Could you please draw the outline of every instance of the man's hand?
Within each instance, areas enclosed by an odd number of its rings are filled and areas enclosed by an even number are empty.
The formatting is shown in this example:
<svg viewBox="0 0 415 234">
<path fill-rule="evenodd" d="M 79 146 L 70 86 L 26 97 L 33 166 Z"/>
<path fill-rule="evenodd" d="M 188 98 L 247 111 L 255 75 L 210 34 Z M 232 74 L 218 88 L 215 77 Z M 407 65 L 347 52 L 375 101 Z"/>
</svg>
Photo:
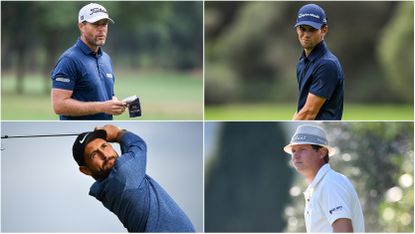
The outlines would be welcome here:
<svg viewBox="0 0 415 234">
<path fill-rule="evenodd" d="M 120 128 L 113 125 L 106 125 L 102 127 L 96 127 L 95 130 L 105 130 L 107 134 L 107 138 L 106 140 L 110 142 L 119 142 L 120 139 L 123 134 L 124 130 Z"/>
<path fill-rule="evenodd" d="M 118 115 L 122 114 L 125 110 L 127 106 L 126 104 L 120 101 L 114 96 L 112 100 L 106 101 L 102 103 L 102 110 L 104 113 L 114 115 Z"/>
<path fill-rule="evenodd" d="M 324 103 L 325 103 L 326 99 L 323 98 L 315 95 L 311 93 L 309 93 L 307 97 L 305 105 L 303 106 L 301 110 L 300 110 L 294 115 L 293 120 L 314 120 Z"/>
</svg>

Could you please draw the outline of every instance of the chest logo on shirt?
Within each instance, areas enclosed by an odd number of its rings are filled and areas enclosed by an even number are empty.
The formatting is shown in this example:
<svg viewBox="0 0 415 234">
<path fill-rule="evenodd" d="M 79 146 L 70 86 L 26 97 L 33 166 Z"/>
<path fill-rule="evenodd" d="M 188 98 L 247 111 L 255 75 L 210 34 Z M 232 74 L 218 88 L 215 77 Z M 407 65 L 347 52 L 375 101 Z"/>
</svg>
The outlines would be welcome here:
<svg viewBox="0 0 415 234">
<path fill-rule="evenodd" d="M 106 73 L 107 78 L 108 78 L 112 79 L 113 77 L 114 76 L 110 73 Z"/>
<path fill-rule="evenodd" d="M 343 207 L 341 206 L 339 206 L 330 210 L 329 211 L 330 214 L 333 214 L 335 212 L 344 210 L 343 209 Z"/>
</svg>

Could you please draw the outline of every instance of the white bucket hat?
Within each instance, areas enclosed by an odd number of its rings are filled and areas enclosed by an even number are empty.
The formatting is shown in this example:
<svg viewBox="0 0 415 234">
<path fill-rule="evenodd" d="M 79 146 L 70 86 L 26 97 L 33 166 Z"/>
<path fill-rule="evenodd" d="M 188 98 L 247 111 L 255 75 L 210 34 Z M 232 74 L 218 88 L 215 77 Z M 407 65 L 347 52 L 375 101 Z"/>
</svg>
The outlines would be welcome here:
<svg viewBox="0 0 415 234">
<path fill-rule="evenodd" d="M 113 23 L 115 22 L 109 17 L 107 10 L 103 7 L 103 6 L 96 3 L 90 3 L 81 8 L 79 12 L 78 21 L 80 23 L 85 21 L 91 23 L 97 22 L 98 21 L 102 19 L 107 19 Z"/>
<path fill-rule="evenodd" d="M 336 151 L 333 147 L 332 147 L 328 145 L 328 142 L 325 130 L 318 126 L 314 125 L 302 125 L 297 128 L 295 133 L 292 138 L 290 144 L 287 145 L 283 148 L 286 153 L 291 154 L 292 154 L 291 147 L 294 145 L 304 145 L 302 144 L 311 145 L 318 145 L 327 148 L 329 156 L 335 155 Z"/>
</svg>

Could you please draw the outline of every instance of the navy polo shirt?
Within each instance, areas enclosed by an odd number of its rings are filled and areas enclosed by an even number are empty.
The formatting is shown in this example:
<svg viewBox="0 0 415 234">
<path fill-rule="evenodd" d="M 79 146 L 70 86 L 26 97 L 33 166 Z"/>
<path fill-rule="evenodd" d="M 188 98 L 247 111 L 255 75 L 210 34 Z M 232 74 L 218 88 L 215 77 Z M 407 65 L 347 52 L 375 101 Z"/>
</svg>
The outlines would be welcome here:
<svg viewBox="0 0 415 234">
<path fill-rule="evenodd" d="M 63 53 L 59 59 L 51 74 L 52 84 L 53 88 L 63 89 L 73 91 L 71 98 L 84 102 L 102 102 L 111 100 L 114 95 L 114 85 L 115 79 L 110 58 L 100 47 L 97 54 L 96 54 L 83 42 L 78 38 L 76 44 Z M 112 120 L 113 116 L 103 113 L 98 113 L 98 114 L 83 116 L 76 116 L 78 117 L 60 115 L 60 120 Z"/>
<path fill-rule="evenodd" d="M 297 65 L 297 79 L 299 86 L 300 94 L 297 111 L 301 110 L 305 104 L 309 92 L 326 100 L 317 115 L 315 120 L 341 120 L 343 111 L 344 81 L 344 76 L 342 68 L 338 59 L 328 49 L 325 42 L 321 41 L 312 51 L 307 58 L 303 50 L 303 52 Z"/>
</svg>

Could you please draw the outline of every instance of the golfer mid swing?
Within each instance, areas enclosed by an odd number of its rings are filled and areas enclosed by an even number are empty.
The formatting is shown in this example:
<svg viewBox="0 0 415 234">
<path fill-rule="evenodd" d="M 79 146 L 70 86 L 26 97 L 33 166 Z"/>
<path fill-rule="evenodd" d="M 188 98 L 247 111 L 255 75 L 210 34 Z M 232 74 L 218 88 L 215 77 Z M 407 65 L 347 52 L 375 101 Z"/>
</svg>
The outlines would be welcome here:
<svg viewBox="0 0 415 234">
<path fill-rule="evenodd" d="M 358 196 L 351 182 L 343 175 L 334 171 L 329 164 L 329 157 L 335 153 L 335 149 L 329 146 L 325 131 L 320 127 L 313 125 L 301 125 L 297 129 L 289 144 L 284 147 L 284 151 L 291 155 L 291 161 L 295 169 L 307 179 L 309 185 L 304 193 L 306 202 L 304 214 L 307 233 L 323 232 L 364 232 L 364 220 L 362 211 Z"/>
<path fill-rule="evenodd" d="M 104 206 L 118 216 L 119 219 L 129 232 L 195 232 L 193 225 L 187 216 L 161 186 L 154 180 L 146 174 L 146 145 L 143 139 L 132 133 L 118 128 L 112 125 L 106 125 L 102 128 L 98 128 L 91 132 L 84 132 L 79 135 L 73 145 L 73 155 L 75 160 L 78 164 L 81 172 L 94 178 L 97 181 L 91 186 L 89 194 L 102 202 Z M 121 145 L 122 156 L 118 155 L 109 142 L 117 142 Z"/>
</svg>

